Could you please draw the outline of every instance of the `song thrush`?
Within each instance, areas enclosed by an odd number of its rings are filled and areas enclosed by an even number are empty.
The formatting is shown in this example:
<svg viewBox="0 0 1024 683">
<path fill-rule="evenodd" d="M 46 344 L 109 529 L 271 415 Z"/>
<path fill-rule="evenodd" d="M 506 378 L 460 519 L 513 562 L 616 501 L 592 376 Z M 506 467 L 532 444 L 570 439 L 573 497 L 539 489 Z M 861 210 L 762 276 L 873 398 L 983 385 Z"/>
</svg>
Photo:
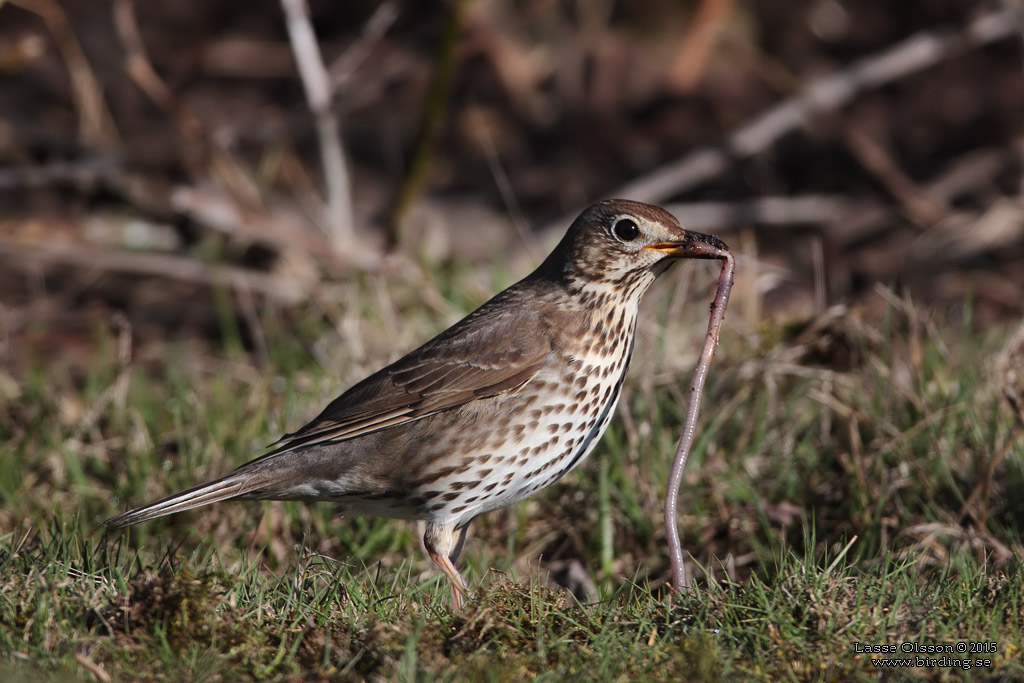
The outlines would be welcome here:
<svg viewBox="0 0 1024 683">
<path fill-rule="evenodd" d="M 274 444 L 270 452 L 217 479 L 112 518 L 105 524 L 114 529 L 231 498 L 330 501 L 345 514 L 426 520 L 424 543 L 429 556 L 450 578 L 456 608 L 468 587 L 455 565 L 469 523 L 480 514 L 515 503 L 550 485 L 578 465 L 591 451 L 611 420 L 631 355 L 640 299 L 659 274 L 701 242 L 725 249 L 718 239 L 682 229 L 675 218 L 661 208 L 626 200 L 608 200 L 589 207 L 573 223 L 560 244 L 532 274 L 497 295 L 461 321 L 392 364 L 361 381 L 329 404 L 315 420 Z"/>
</svg>

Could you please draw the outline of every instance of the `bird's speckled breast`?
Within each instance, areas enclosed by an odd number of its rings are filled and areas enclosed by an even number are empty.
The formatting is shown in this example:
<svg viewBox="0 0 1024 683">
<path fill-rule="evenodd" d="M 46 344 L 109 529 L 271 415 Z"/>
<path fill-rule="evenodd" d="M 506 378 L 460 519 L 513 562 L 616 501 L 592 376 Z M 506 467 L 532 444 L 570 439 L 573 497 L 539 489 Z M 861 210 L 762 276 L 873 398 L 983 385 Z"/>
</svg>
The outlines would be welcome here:
<svg viewBox="0 0 1024 683">
<path fill-rule="evenodd" d="M 479 514 L 513 504 L 552 484 L 583 461 L 594 448 L 614 415 L 632 350 L 638 306 L 620 291 L 594 307 L 587 323 L 576 330 L 566 330 L 562 342 L 541 371 L 515 394 L 499 400 L 494 413 L 498 416 L 491 437 L 473 449 L 476 453 L 463 453 L 464 461 L 473 464 L 462 472 L 454 472 L 430 481 L 418 494 L 426 500 L 426 514 L 431 519 L 456 520 L 457 526 L 467 523 Z"/>
</svg>

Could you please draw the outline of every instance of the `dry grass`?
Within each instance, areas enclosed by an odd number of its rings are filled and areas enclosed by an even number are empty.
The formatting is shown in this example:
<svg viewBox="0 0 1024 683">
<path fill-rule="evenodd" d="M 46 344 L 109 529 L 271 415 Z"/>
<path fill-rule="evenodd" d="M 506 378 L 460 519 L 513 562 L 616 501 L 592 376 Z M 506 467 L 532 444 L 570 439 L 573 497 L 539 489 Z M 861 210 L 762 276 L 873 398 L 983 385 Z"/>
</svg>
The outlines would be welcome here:
<svg viewBox="0 0 1024 683">
<path fill-rule="evenodd" d="M 463 614 L 449 613 L 446 587 L 420 552 L 415 527 L 397 521 L 338 519 L 329 506 L 226 504 L 142 525 L 125 535 L 103 536 L 98 523 L 118 510 L 224 472 L 309 416 L 338 389 L 440 325 L 400 280 L 367 279 L 350 284 L 345 305 L 318 303 L 307 317 L 259 316 L 268 355 L 263 361 L 242 351 L 240 336 L 226 325 L 224 348 L 200 348 L 186 342 L 130 349 L 128 327 L 96 331 L 99 349 L 88 366 L 62 363 L 19 366 L 17 389 L 0 403 L 1 649 L 8 671 L 22 676 L 229 680 L 244 678 L 518 680 L 524 677 L 583 679 L 874 679 L 872 656 L 854 650 L 860 644 L 996 642 L 987 674 L 1021 677 L 1022 516 L 1016 494 L 1024 483 L 1019 422 L 1004 398 L 1007 366 L 994 364 L 1010 332 L 944 328 L 908 302 L 883 291 L 884 315 L 838 309 L 793 327 L 748 329 L 733 319 L 710 379 L 698 442 L 683 485 L 683 541 L 700 567 L 697 593 L 670 597 L 663 587 L 669 571 L 660 516 L 665 477 L 704 320 L 699 277 L 673 276 L 653 295 L 619 418 L 587 465 L 525 504 L 478 519 L 464 557 L 478 594 Z M 449 319 L 479 303 L 466 272 L 439 273 L 437 298 L 453 302 Z M 553 587 L 548 572 L 582 593 L 597 591 L 582 604 Z M 934 666 L 917 671 L 937 680 L 969 674 Z"/>
</svg>

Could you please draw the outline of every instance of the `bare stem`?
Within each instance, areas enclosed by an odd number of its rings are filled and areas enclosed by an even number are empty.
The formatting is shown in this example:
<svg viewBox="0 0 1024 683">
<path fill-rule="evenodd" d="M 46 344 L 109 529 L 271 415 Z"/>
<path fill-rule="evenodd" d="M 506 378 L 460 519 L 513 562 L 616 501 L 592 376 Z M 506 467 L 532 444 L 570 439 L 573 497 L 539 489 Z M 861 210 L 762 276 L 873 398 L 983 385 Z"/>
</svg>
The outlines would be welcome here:
<svg viewBox="0 0 1024 683">
<path fill-rule="evenodd" d="M 711 361 L 718 343 L 719 334 L 733 283 L 735 268 L 735 259 L 726 246 L 718 240 L 706 242 L 694 242 L 689 253 L 690 258 L 719 259 L 723 261 L 719 277 L 716 295 L 711 305 L 709 323 L 704 346 L 695 370 L 689 393 L 687 412 L 671 468 L 665 502 L 665 527 L 668 540 L 668 549 L 672 565 L 672 584 L 678 590 L 691 588 L 690 578 L 686 574 L 683 553 L 677 523 L 678 496 L 684 469 L 693 444 L 702 394 Z"/>
<path fill-rule="evenodd" d="M 352 204 L 349 177 L 337 120 L 331 108 L 331 89 L 329 76 L 323 61 L 311 22 L 306 0 L 280 0 L 285 14 L 288 33 L 298 69 L 305 91 L 308 104 L 315 117 L 327 195 L 327 220 L 333 245 L 338 248 L 352 237 L 353 229 Z"/>
</svg>

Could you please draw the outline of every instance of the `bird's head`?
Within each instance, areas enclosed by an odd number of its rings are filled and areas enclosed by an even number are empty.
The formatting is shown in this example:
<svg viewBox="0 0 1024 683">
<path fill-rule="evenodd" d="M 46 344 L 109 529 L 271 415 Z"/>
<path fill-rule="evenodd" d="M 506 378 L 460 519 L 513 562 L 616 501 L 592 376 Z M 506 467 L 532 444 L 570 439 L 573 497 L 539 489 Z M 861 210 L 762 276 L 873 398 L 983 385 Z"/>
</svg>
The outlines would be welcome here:
<svg viewBox="0 0 1024 683">
<path fill-rule="evenodd" d="M 613 287 L 621 291 L 635 291 L 641 295 L 655 278 L 677 260 L 687 258 L 718 258 L 727 247 L 719 238 L 683 229 L 676 218 L 662 208 L 634 201 L 616 199 L 599 202 L 589 207 L 575 220 L 564 238 L 542 267 L 567 279 L 569 286 L 574 288 Z"/>
</svg>

